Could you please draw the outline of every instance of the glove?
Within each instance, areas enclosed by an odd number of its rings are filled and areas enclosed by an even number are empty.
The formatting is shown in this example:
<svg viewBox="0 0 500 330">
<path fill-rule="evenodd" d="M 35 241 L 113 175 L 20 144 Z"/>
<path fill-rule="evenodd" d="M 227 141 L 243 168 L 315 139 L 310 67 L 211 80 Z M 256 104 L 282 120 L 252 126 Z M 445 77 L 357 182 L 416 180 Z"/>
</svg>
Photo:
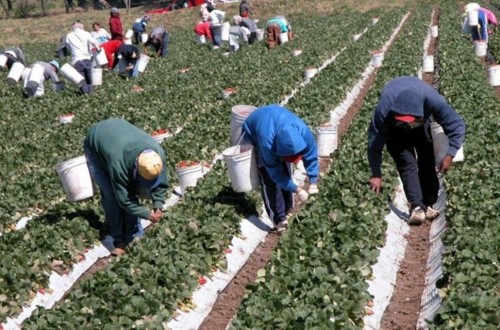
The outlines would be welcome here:
<svg viewBox="0 0 500 330">
<path fill-rule="evenodd" d="M 297 194 L 299 198 L 302 202 L 305 202 L 308 198 L 309 194 L 303 189 L 299 188 L 297 192 Z"/>
<path fill-rule="evenodd" d="M 308 193 L 309 195 L 316 194 L 318 193 L 318 189 L 317 184 L 313 183 L 315 184 L 310 184 L 308 189 Z"/>
</svg>

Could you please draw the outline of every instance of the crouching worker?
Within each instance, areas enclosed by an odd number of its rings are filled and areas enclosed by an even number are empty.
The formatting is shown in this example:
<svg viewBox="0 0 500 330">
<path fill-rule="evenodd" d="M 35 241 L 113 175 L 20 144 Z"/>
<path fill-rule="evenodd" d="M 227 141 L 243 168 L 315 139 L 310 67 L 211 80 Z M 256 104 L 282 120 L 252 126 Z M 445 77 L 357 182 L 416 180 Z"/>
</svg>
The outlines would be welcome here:
<svg viewBox="0 0 500 330">
<path fill-rule="evenodd" d="M 116 51 L 114 55 L 113 68 L 114 70 L 118 65 L 118 71 L 121 76 L 130 77 L 136 77 L 139 75 L 138 66 L 138 60 L 140 55 L 139 50 L 136 46 L 127 44 L 121 44 Z"/>
<path fill-rule="evenodd" d="M 5 67 L 10 70 L 12 66 L 15 62 L 19 62 L 23 64 L 26 68 L 27 64 L 23 50 L 19 47 L 9 47 L 4 50 L 2 54 L 6 57 L 6 59 L 4 67 Z"/>
<path fill-rule="evenodd" d="M 287 109 L 278 105 L 268 105 L 260 108 L 251 113 L 242 126 L 244 134 L 243 143 L 250 142 L 254 145 L 257 158 L 257 164 L 262 186 L 262 194 L 267 214 L 279 232 L 284 231 L 288 226 L 287 215 L 293 208 L 293 193 L 297 193 L 302 202 L 307 200 L 309 194 L 318 193 L 317 183 L 318 171 L 318 154 L 316 142 L 313 134 L 306 124 L 298 117 Z M 296 163 L 302 158 L 308 176 L 310 185 L 307 192 L 292 181 L 290 163 Z"/>
<path fill-rule="evenodd" d="M 59 63 L 55 60 L 53 60 L 48 63 L 39 61 L 34 63 L 31 67 L 31 73 L 33 73 L 33 68 L 37 65 L 43 67 L 43 72 L 41 76 L 37 78 L 36 83 L 29 80 L 33 78 L 32 75 L 27 75 L 24 79 L 24 85 L 25 95 L 28 97 L 39 96 L 43 96 L 45 91 L 44 87 L 44 83 L 46 79 L 50 79 L 54 86 L 54 91 L 59 91 L 63 89 L 64 84 L 59 81 L 58 74 L 60 67 Z"/>
<path fill-rule="evenodd" d="M 88 132 L 84 144 L 84 149 L 90 173 L 99 188 L 102 199 L 101 204 L 105 213 L 106 223 L 114 242 L 113 255 L 121 255 L 125 253 L 125 248 L 135 237 L 141 237 L 144 233 L 140 219 L 147 219 L 156 224 L 162 218 L 162 208 L 166 198 L 168 181 L 165 169 L 166 163 L 165 153 L 158 143 L 147 133 L 123 119 L 112 118 L 100 122 L 91 127 Z M 138 196 L 142 196 L 146 193 L 153 201 L 153 211 L 140 204 Z"/>
<path fill-rule="evenodd" d="M 111 40 L 102 44 L 101 43 L 101 47 L 104 51 L 108 62 L 107 66 L 109 70 L 112 70 L 114 67 L 115 58 L 114 57 L 118 49 L 123 43 L 121 40 Z"/>
<path fill-rule="evenodd" d="M 281 34 L 286 34 L 288 40 L 293 40 L 293 34 L 292 29 L 286 18 L 283 16 L 276 16 L 268 21 L 266 25 L 266 35 L 267 33 L 266 45 L 268 49 L 274 48 L 276 45 L 280 45 L 287 41 L 281 39 L 280 37 Z"/>
<path fill-rule="evenodd" d="M 168 54 L 169 34 L 164 27 L 155 27 L 152 31 L 147 41 L 144 46 L 146 50 L 151 45 L 154 49 L 156 56 L 166 57 Z"/>
</svg>

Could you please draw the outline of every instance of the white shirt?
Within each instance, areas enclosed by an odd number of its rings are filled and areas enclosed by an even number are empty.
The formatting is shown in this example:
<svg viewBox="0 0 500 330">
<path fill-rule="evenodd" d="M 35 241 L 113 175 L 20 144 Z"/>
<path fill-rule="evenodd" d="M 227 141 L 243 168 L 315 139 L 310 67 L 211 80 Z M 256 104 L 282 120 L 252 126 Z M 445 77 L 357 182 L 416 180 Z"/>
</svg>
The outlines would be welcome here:
<svg viewBox="0 0 500 330">
<path fill-rule="evenodd" d="M 66 35 L 66 45 L 70 52 L 72 61 L 71 62 L 72 65 L 79 61 L 86 60 L 90 60 L 92 55 L 91 54 L 91 48 L 100 49 L 99 44 L 91 35 L 90 33 L 82 29 L 76 29 Z"/>
<path fill-rule="evenodd" d="M 111 35 L 103 28 L 101 28 L 97 31 L 93 31 L 91 32 L 91 36 L 100 44 L 101 44 L 110 40 L 111 40 Z"/>
</svg>

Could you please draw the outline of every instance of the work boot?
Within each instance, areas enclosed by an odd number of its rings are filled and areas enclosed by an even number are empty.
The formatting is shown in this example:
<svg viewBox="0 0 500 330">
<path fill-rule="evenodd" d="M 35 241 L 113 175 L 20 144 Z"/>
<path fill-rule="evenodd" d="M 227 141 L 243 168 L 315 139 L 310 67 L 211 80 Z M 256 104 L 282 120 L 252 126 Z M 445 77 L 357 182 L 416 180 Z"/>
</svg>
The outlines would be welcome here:
<svg viewBox="0 0 500 330">
<path fill-rule="evenodd" d="M 117 243 L 116 245 L 115 243 L 115 248 L 111 251 L 111 255 L 114 256 L 121 256 L 125 254 L 126 252 L 125 247 L 126 247 L 125 243 Z"/>
<path fill-rule="evenodd" d="M 281 233 L 285 231 L 288 227 L 288 221 L 286 220 L 284 220 L 282 221 L 275 226 L 275 230 L 276 229 L 278 233 Z"/>
<path fill-rule="evenodd" d="M 426 218 L 426 215 L 423 209 L 420 206 L 416 206 L 412 211 L 409 220 L 409 225 L 418 226 L 422 224 Z"/>
<path fill-rule="evenodd" d="M 425 213 L 425 218 L 430 221 L 431 221 L 437 218 L 440 214 L 441 213 L 437 210 L 429 206 L 428 206 Z"/>
</svg>

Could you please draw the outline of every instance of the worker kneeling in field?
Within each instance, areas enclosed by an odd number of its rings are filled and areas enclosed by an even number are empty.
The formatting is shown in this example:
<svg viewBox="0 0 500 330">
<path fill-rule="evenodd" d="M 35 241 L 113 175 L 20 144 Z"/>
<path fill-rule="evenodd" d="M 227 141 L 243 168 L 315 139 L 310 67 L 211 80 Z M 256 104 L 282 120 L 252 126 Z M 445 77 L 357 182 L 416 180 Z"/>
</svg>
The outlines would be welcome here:
<svg viewBox="0 0 500 330">
<path fill-rule="evenodd" d="M 309 194 L 318 193 L 317 183 L 318 171 L 318 154 L 316 142 L 313 134 L 306 124 L 298 117 L 287 109 L 278 105 L 267 105 L 252 112 L 243 124 L 243 143 L 250 142 L 254 145 L 257 158 L 257 163 L 262 185 L 262 194 L 267 214 L 274 223 L 277 230 L 282 231 L 288 227 L 287 214 L 293 209 L 293 193 L 297 193 L 302 202 L 307 200 Z M 290 163 L 296 163 L 302 158 L 310 183 L 308 193 L 292 181 Z"/>
<path fill-rule="evenodd" d="M 267 36 L 266 41 L 266 45 L 269 49 L 273 48 L 277 45 L 280 45 L 289 40 L 293 40 L 293 34 L 291 26 L 287 20 L 284 16 L 276 16 L 268 21 L 266 25 L 266 32 Z M 287 36 L 285 41 L 282 36 L 281 38 L 282 34 Z"/>
<path fill-rule="evenodd" d="M 439 182 L 436 171 L 436 164 L 430 126 L 432 116 L 435 121 L 441 125 L 449 140 L 449 148 L 445 157 L 437 164 L 437 170 L 444 175 L 452 165 L 453 158 L 465 140 L 465 125 L 462 119 L 446 101 L 444 97 L 439 94 L 429 85 L 416 77 L 399 77 L 387 83 L 383 90 L 378 104 L 375 109 L 369 129 L 368 140 L 368 158 L 371 169 L 370 188 L 379 194 L 382 184 L 381 174 L 382 152 L 385 143 L 389 153 L 393 158 L 402 181 L 407 200 L 411 204 L 409 225 L 421 225 L 425 219 L 434 220 L 440 212 L 433 207 L 438 198 Z"/>
<path fill-rule="evenodd" d="M 121 44 L 115 52 L 114 56 L 113 65 L 113 70 L 118 65 L 118 71 L 120 75 L 124 76 L 133 77 L 137 77 L 139 74 L 138 66 L 138 62 L 140 55 L 139 50 L 136 46 L 127 44 Z"/>
<path fill-rule="evenodd" d="M 162 208 L 166 198 L 168 183 L 165 167 L 166 163 L 165 153 L 158 143 L 148 134 L 137 127 L 122 119 L 112 118 L 99 122 L 90 128 L 84 143 L 84 150 L 91 176 L 98 186 L 102 197 L 101 203 L 105 212 L 106 222 L 114 241 L 115 250 L 111 251 L 113 255 L 121 255 L 125 253 L 125 248 L 135 237 L 143 236 L 143 229 L 140 222 L 140 218 L 147 219 L 156 224 L 162 216 Z M 153 203 L 153 212 L 140 204 L 138 196 L 147 196 L 151 198 Z"/>
<path fill-rule="evenodd" d="M 26 75 L 23 80 L 25 93 L 27 97 L 39 96 L 43 96 L 45 91 L 44 85 L 45 79 L 50 79 L 54 86 L 54 91 L 59 91 L 63 89 L 64 85 L 59 80 L 58 74 L 60 67 L 59 63 L 55 60 L 48 62 L 49 63 L 40 61 L 34 63 L 31 68 L 36 65 L 40 65 L 43 69 L 43 75 L 39 78 L 38 85 L 34 86 L 30 83 L 30 75 Z"/>
<path fill-rule="evenodd" d="M 0 54 L 6 57 L 4 57 L 5 64 L 2 63 L 2 66 L 5 67 L 10 70 L 12 66 L 15 62 L 19 62 L 23 64 L 26 68 L 27 64 L 23 50 L 19 47 L 8 47 Z"/>
<path fill-rule="evenodd" d="M 147 41 L 144 46 L 146 50 L 149 46 L 153 46 L 156 56 L 160 57 L 166 57 L 168 54 L 169 34 L 165 27 L 160 26 L 153 29 Z"/>
</svg>

